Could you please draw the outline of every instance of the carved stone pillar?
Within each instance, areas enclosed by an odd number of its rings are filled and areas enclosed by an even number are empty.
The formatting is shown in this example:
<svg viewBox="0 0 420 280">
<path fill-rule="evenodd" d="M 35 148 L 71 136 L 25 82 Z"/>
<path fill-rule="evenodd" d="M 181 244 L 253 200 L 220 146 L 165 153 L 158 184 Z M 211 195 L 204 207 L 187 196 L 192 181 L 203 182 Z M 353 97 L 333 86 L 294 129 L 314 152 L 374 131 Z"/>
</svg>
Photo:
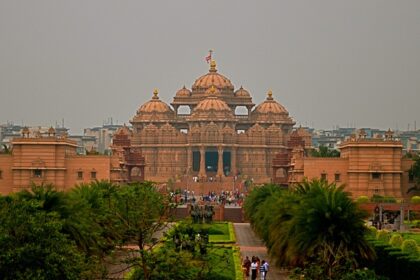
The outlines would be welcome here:
<svg viewBox="0 0 420 280">
<path fill-rule="evenodd" d="M 232 147 L 231 156 L 231 172 L 233 176 L 236 176 L 237 174 L 237 149 L 236 147 Z"/>
<path fill-rule="evenodd" d="M 178 115 L 178 110 L 179 106 L 177 105 L 173 105 L 175 114 L 175 117 L 179 116 Z"/>
<path fill-rule="evenodd" d="M 248 118 L 252 117 L 251 116 L 251 114 L 252 106 L 247 106 L 248 114 Z"/>
<path fill-rule="evenodd" d="M 223 149 L 220 145 L 218 148 L 218 161 L 217 176 L 224 176 L 223 167 Z"/>
<path fill-rule="evenodd" d="M 199 177 L 206 177 L 205 160 L 205 150 L 204 146 L 201 146 L 200 149 L 200 164 Z"/>
</svg>

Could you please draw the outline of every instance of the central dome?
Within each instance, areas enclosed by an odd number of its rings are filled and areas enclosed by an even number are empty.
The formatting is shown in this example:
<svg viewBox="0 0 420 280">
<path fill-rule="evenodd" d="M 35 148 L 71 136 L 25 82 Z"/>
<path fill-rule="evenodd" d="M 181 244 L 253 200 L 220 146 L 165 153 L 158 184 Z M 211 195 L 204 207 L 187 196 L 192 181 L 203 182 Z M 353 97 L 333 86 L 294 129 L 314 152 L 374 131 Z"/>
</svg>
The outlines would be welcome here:
<svg viewBox="0 0 420 280">
<path fill-rule="evenodd" d="M 220 94 L 221 96 L 220 92 L 213 84 L 206 92 L 207 97 L 198 103 L 196 107 L 193 110 L 191 116 L 187 119 L 190 121 L 225 121 L 230 120 L 228 121 L 234 120 L 233 112 L 226 102 L 219 98 Z"/>
<path fill-rule="evenodd" d="M 194 111 L 212 111 L 210 110 L 219 111 L 227 111 L 231 112 L 231 110 L 227 103 L 217 97 L 220 95 L 220 91 L 213 86 L 207 90 L 206 93 L 207 95 L 208 93 L 208 97 L 198 103 L 197 105 L 194 109 Z"/>
<path fill-rule="evenodd" d="M 222 75 L 218 73 L 217 74 L 216 63 L 213 59 L 210 64 L 210 68 L 208 73 L 198 78 L 195 82 L 192 87 L 193 90 L 197 89 L 199 90 L 200 89 L 204 90 L 204 91 L 212 86 L 214 86 L 220 90 L 232 90 L 233 92 L 234 87 L 229 79 Z"/>
</svg>

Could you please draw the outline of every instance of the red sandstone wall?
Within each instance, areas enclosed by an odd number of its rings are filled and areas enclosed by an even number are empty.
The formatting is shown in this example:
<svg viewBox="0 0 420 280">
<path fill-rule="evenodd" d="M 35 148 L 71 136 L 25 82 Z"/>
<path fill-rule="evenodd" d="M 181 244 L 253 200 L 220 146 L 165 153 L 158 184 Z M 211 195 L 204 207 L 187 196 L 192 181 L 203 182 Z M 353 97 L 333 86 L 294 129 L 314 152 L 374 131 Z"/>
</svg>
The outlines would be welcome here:
<svg viewBox="0 0 420 280">
<path fill-rule="evenodd" d="M 321 174 L 324 173 L 326 174 L 327 180 L 330 183 L 335 182 L 339 185 L 343 184 L 347 184 L 348 180 L 347 171 L 348 167 L 348 163 L 347 159 L 339 158 L 304 158 L 304 177 L 310 179 L 317 178 L 321 178 Z M 340 180 L 336 182 L 335 179 L 335 173 L 340 174 Z"/>
<path fill-rule="evenodd" d="M 74 151 L 75 147 L 69 146 L 63 142 L 58 142 L 53 139 L 24 139 L 28 142 L 24 144 L 15 144 L 13 148 L 12 167 L 13 165 L 13 191 L 19 191 L 27 188 L 33 183 L 38 184 L 47 183 L 51 183 L 60 189 L 64 189 L 65 185 L 65 155 Z M 42 176 L 38 178 L 33 175 L 34 168 L 42 170 Z"/>
<path fill-rule="evenodd" d="M 74 156 L 66 158 L 66 168 L 65 189 L 67 190 L 73 187 L 78 184 L 84 183 L 88 183 L 95 180 L 94 178 L 91 178 L 91 172 L 96 172 L 96 180 L 110 180 L 111 157 L 107 156 L 99 155 L 89 155 L 85 156 Z M 81 179 L 78 178 L 78 174 L 79 170 L 83 172 L 83 178 Z"/>
<path fill-rule="evenodd" d="M 13 188 L 12 171 L 11 166 L 12 168 L 12 156 L 7 154 L 1 154 L 0 157 L 0 168 L 1 172 L 0 185 L 0 194 L 5 195 L 11 192 Z"/>
</svg>

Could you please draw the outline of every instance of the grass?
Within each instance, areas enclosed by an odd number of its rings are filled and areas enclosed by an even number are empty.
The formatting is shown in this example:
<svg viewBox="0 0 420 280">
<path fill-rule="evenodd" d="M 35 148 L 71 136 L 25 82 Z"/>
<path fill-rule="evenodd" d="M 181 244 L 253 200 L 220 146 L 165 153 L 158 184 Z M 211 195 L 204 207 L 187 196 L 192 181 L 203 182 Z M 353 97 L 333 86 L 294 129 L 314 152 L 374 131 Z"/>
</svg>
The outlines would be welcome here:
<svg viewBox="0 0 420 280">
<path fill-rule="evenodd" d="M 217 222 L 219 223 L 214 223 L 210 225 L 209 230 L 209 242 L 214 243 L 235 243 L 236 241 L 234 232 L 233 225 L 232 223 L 224 222 Z"/>
</svg>

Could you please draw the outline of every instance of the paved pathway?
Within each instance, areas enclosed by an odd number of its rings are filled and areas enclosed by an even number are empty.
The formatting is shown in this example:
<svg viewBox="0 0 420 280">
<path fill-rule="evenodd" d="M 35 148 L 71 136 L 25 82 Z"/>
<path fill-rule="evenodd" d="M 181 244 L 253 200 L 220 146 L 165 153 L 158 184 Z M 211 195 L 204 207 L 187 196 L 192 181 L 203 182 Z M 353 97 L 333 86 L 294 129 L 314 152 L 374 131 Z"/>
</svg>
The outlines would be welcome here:
<svg viewBox="0 0 420 280">
<path fill-rule="evenodd" d="M 252 256 L 258 256 L 262 260 L 268 260 L 270 265 L 270 269 L 267 275 L 267 280 L 287 280 L 287 272 L 274 267 L 270 259 L 267 255 L 267 250 L 265 246 L 261 240 L 257 237 L 251 228 L 249 223 L 234 223 L 235 230 L 237 243 L 240 248 L 241 254 L 244 259 L 246 255 L 251 259 Z"/>
</svg>

